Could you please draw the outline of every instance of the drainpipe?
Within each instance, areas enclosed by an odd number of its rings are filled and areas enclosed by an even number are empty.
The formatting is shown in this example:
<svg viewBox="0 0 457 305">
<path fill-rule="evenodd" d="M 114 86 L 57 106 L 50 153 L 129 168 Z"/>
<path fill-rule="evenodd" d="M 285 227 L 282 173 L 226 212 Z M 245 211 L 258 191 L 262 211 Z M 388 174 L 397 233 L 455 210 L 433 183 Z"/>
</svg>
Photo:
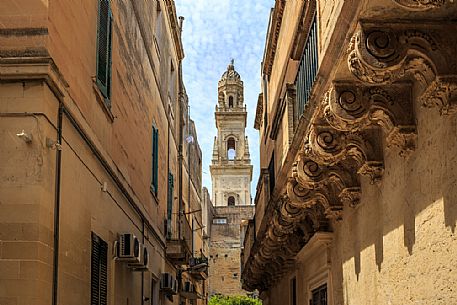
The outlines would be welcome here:
<svg viewBox="0 0 457 305">
<path fill-rule="evenodd" d="M 61 157 L 62 153 L 59 148 L 62 143 L 62 127 L 63 105 L 59 102 L 59 106 L 57 122 L 57 144 L 59 144 L 56 149 L 55 186 L 55 192 L 54 215 L 54 236 L 53 243 L 54 247 L 53 258 L 53 266 L 52 299 L 52 305 L 57 305 L 58 290 L 58 286 L 59 248 L 59 242 L 60 220 L 60 200 L 61 178 Z"/>
</svg>

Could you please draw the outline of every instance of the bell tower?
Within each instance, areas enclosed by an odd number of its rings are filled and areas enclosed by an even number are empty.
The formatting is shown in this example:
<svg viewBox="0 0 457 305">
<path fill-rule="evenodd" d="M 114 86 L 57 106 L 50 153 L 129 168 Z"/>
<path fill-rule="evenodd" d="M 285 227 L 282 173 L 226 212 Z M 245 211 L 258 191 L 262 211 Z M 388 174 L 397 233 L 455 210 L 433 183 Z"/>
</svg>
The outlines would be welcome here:
<svg viewBox="0 0 457 305">
<path fill-rule="evenodd" d="M 215 111 L 215 118 L 217 131 L 217 135 L 214 139 L 212 162 L 210 166 L 210 170 L 212 178 L 212 198 L 214 206 L 229 206 L 250 205 L 251 201 L 250 186 L 252 178 L 252 167 L 250 159 L 248 139 L 245 133 L 247 116 L 246 107 L 244 103 L 243 83 L 238 72 L 234 68 L 234 62 L 233 59 L 223 74 L 218 83 L 218 100 Z"/>
</svg>

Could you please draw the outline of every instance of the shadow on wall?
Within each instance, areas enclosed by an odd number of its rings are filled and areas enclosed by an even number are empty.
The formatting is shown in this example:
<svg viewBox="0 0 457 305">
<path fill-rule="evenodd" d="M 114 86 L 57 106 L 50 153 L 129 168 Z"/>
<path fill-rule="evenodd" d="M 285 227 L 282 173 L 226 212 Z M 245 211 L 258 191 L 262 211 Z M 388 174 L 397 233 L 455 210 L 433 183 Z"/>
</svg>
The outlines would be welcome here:
<svg viewBox="0 0 457 305">
<path fill-rule="evenodd" d="M 353 259 L 354 272 L 359 282 L 360 275 L 365 269 L 361 260 L 361 253 L 374 245 L 374 258 L 379 274 L 387 253 L 389 257 L 389 266 L 398 266 L 401 259 L 424 253 L 445 250 L 449 247 L 449 237 L 455 233 L 457 213 L 457 122 L 454 116 L 441 116 L 430 111 L 423 111 L 422 116 L 418 116 L 418 137 L 417 148 L 408 158 L 400 157 L 394 147 L 385 151 L 385 173 L 379 185 L 370 185 L 368 179 L 362 177 L 362 199 L 360 205 L 355 209 L 346 208 L 342 222 L 335 225 L 341 245 L 341 262 L 345 264 Z M 403 245 L 408 253 L 403 253 L 397 231 L 403 227 Z M 389 251 L 384 253 L 387 242 Z M 421 258 L 422 263 L 426 264 L 426 258 Z"/>
</svg>

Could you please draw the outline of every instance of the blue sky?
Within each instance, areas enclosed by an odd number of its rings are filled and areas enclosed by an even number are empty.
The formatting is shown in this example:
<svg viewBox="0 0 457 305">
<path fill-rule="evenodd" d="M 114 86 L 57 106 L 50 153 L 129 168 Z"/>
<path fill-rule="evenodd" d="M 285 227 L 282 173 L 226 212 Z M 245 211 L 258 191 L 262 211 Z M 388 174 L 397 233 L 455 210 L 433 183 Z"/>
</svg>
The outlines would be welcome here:
<svg viewBox="0 0 457 305">
<path fill-rule="evenodd" d="M 260 91 L 260 68 L 263 52 L 270 10 L 274 4 L 274 0 L 259 0 L 255 1 L 243 0 L 176 0 L 177 14 L 185 17 L 182 36 L 183 40 L 185 56 L 183 64 L 184 81 L 189 98 L 191 115 L 196 124 L 199 143 L 203 154 L 203 185 L 207 187 L 211 193 L 211 179 L 209 171 L 209 167 L 211 160 L 213 141 L 216 131 L 214 119 L 214 108 L 217 102 L 217 83 L 232 58 L 235 60 L 235 69 L 239 72 L 244 83 L 245 102 L 248 110 L 248 119 L 246 131 L 249 139 L 251 158 L 254 169 L 251 190 L 254 198 L 259 171 L 258 131 L 253 128 L 257 98 Z"/>
</svg>

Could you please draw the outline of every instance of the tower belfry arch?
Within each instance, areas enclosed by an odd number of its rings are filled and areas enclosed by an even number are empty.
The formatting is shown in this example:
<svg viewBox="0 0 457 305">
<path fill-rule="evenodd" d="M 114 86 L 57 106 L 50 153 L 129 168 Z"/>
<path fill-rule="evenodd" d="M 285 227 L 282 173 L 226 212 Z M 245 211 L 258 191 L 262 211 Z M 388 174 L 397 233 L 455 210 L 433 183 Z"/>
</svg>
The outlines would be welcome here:
<svg viewBox="0 0 457 305">
<path fill-rule="evenodd" d="M 230 206 L 241 205 L 251 205 L 251 199 L 250 188 L 252 177 L 252 168 L 249 151 L 248 139 L 245 132 L 247 116 L 246 108 L 244 104 L 244 91 L 243 82 L 239 74 L 234 67 L 234 61 L 233 58 L 218 83 L 218 102 L 216 106 L 215 117 L 216 126 L 218 131 L 214 142 L 212 162 L 210 168 L 212 179 L 212 199 L 214 206 L 228 206 L 228 194 L 236 194 L 239 200 Z"/>
</svg>

